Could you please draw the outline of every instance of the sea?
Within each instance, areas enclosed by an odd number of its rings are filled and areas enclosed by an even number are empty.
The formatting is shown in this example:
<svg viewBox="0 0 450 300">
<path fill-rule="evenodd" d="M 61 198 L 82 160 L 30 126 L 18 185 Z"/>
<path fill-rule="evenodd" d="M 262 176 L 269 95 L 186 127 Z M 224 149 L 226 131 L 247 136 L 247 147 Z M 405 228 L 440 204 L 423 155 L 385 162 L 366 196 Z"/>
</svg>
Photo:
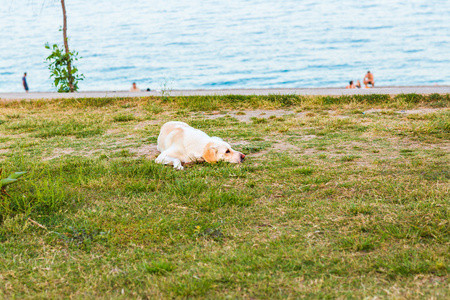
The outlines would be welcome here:
<svg viewBox="0 0 450 300">
<path fill-rule="evenodd" d="M 69 44 L 70 50 L 78 52 L 79 60 L 74 63 L 85 79 L 79 83 L 79 91 L 113 91 L 128 90 L 134 81 L 140 89 L 204 89 L 345 87 L 350 80 L 362 80 L 368 70 L 374 75 L 376 86 L 450 85 L 450 0 L 379 0 L 375 1 L 333 0 L 141 0 L 66 0 Z M 0 92 L 23 92 L 22 77 L 25 71 L 30 91 L 55 91 L 45 58 L 51 53 L 44 44 L 63 44 L 62 28 L 63 20 L 60 0 L 0 0 Z"/>
</svg>

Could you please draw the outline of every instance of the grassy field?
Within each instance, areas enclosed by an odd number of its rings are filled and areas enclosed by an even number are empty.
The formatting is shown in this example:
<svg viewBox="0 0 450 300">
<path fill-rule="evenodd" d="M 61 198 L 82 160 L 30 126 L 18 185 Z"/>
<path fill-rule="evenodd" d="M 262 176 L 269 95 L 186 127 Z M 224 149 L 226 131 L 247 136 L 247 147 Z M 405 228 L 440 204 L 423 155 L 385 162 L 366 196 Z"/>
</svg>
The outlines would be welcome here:
<svg viewBox="0 0 450 300">
<path fill-rule="evenodd" d="M 27 171 L 20 182 L 9 185 L 0 197 L 0 298 L 94 298 L 117 299 L 140 298 L 269 299 L 288 298 L 445 299 L 450 297 L 450 95 L 413 95 L 381 95 L 326 97 L 309 97 L 289 95 L 252 96 L 162 97 L 112 99 L 81 99 L 0 103 L 0 164 L 3 178 L 16 171 Z M 212 135 L 221 137 L 247 156 L 243 164 L 193 164 L 178 172 L 169 166 L 155 164 L 157 135 L 162 124 L 170 120 L 181 120 Z"/>
</svg>

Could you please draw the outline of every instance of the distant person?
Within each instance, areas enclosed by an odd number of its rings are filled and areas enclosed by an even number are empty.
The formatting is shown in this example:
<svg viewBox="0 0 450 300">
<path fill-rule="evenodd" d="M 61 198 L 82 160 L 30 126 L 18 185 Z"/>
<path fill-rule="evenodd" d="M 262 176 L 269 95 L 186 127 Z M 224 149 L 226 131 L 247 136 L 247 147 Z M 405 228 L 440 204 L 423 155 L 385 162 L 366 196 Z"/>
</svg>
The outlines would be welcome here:
<svg viewBox="0 0 450 300">
<path fill-rule="evenodd" d="M 361 84 L 359 80 L 357 80 L 357 82 L 355 86 L 358 88 L 361 88 Z"/>
<path fill-rule="evenodd" d="M 29 90 L 26 79 L 27 73 L 25 72 L 23 77 L 22 80 L 23 86 L 26 92 L 30 91 Z"/>
<path fill-rule="evenodd" d="M 130 92 L 140 92 L 140 89 L 137 87 L 135 82 L 133 82 L 132 85 L 131 89 L 130 87 Z"/>
<path fill-rule="evenodd" d="M 356 87 L 353 82 L 354 81 L 350 81 L 349 83 L 350 84 L 346 86 L 346 89 L 352 89 L 356 88 Z"/>
<path fill-rule="evenodd" d="M 366 88 L 368 88 L 368 85 L 372 85 L 370 86 L 374 87 L 374 78 L 373 74 L 369 71 L 368 71 L 364 78 L 363 82 Z"/>
</svg>

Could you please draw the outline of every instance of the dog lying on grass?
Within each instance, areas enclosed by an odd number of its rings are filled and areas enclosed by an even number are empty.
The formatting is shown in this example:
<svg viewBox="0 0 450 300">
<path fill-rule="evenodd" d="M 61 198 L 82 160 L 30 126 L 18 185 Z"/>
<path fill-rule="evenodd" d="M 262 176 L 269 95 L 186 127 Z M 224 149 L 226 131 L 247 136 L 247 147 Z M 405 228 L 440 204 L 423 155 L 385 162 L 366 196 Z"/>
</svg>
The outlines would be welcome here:
<svg viewBox="0 0 450 300">
<path fill-rule="evenodd" d="M 172 165 L 176 169 L 183 170 L 182 163 L 198 162 L 205 161 L 209 163 L 214 163 L 220 161 L 224 161 L 232 163 L 242 163 L 245 157 L 243 153 L 233 150 L 229 144 L 225 142 L 220 138 L 216 137 L 211 137 L 202 131 L 194 128 L 183 122 L 172 121 L 164 124 L 161 129 L 157 142 L 157 149 L 162 153 L 154 160 L 157 163 Z"/>
</svg>

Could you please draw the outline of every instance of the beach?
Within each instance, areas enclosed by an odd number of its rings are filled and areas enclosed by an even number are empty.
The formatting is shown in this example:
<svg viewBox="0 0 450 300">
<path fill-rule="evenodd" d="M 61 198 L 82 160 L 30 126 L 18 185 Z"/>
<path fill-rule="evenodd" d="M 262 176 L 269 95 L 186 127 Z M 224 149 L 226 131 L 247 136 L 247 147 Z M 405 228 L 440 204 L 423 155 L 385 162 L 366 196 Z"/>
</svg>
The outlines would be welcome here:
<svg viewBox="0 0 450 300">
<path fill-rule="evenodd" d="M 391 87 L 363 88 L 359 89 L 331 88 L 283 88 L 261 89 L 212 89 L 180 90 L 156 90 L 135 92 L 125 91 L 91 91 L 71 93 L 44 92 L 14 93 L 0 93 L 0 100 L 8 101 L 15 100 L 59 99 L 60 98 L 105 98 L 110 97 L 114 98 L 133 97 L 164 96 L 195 96 L 218 95 L 277 95 L 282 94 L 287 95 L 292 94 L 309 96 L 317 95 L 330 96 L 353 95 L 388 94 L 388 95 L 409 94 L 450 94 L 450 86 L 393 86 Z"/>
</svg>

